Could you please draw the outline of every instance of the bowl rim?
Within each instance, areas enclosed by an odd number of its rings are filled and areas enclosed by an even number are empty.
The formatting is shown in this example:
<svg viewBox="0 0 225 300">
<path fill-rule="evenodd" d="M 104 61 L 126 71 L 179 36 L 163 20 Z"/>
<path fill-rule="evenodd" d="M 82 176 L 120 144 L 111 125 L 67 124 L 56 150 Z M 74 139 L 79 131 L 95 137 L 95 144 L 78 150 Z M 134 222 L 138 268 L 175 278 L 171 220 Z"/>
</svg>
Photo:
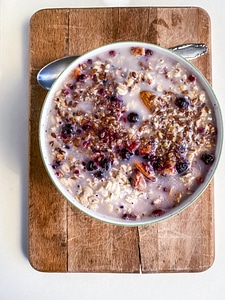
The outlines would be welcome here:
<svg viewBox="0 0 225 300">
<path fill-rule="evenodd" d="M 223 142 L 223 122 L 221 110 L 218 100 L 209 82 L 196 66 L 195 66 L 189 61 L 179 55 L 164 47 L 150 43 L 138 41 L 120 41 L 118 42 L 110 43 L 93 49 L 76 58 L 71 64 L 62 71 L 48 92 L 44 100 L 40 113 L 38 137 L 39 141 L 39 147 L 43 164 L 52 182 L 65 199 L 85 214 L 103 222 L 115 225 L 128 226 L 137 226 L 153 224 L 167 220 L 176 215 L 177 215 L 187 208 L 200 197 L 200 196 L 206 189 L 210 183 L 214 175 L 221 157 Z M 215 117 L 217 132 L 217 140 L 215 160 L 207 173 L 204 183 L 199 186 L 197 190 L 191 195 L 191 199 L 188 198 L 181 203 L 164 214 L 160 216 L 135 220 L 126 220 L 119 218 L 112 218 L 96 212 L 86 207 L 73 197 L 60 182 L 54 174 L 53 170 L 47 160 L 47 156 L 46 143 L 44 138 L 45 130 L 44 126 L 48 109 L 50 106 L 50 99 L 52 99 L 70 72 L 80 63 L 99 52 L 123 47 L 147 47 L 160 52 L 171 57 L 182 64 L 186 68 L 197 76 L 200 84 L 206 92 L 213 108 L 215 112 Z"/>
</svg>

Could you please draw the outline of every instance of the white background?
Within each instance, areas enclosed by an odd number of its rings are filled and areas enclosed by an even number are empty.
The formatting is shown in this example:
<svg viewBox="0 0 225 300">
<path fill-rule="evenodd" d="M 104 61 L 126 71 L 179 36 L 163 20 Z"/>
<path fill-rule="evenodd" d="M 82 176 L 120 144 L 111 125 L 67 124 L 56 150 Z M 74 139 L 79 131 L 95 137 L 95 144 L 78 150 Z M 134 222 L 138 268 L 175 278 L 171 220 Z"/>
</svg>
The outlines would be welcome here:
<svg viewBox="0 0 225 300">
<path fill-rule="evenodd" d="M 42 8 L 65 7 L 143 6 L 171 6 L 198 6 L 204 8 L 210 15 L 212 25 L 213 81 L 214 90 L 218 98 L 224 115 L 225 115 L 225 0 L 196 0 L 192 1 L 182 0 L 157 0 L 153 1 L 141 0 L 84 0 L 80 1 L 64 0 L 40 0 L 36 1 L 26 0 L 0 0 L 0 184 L 1 188 L 0 193 L 0 300 L 55 299 L 99 299 L 119 299 L 183 299 L 205 299 L 225 299 L 225 186 L 224 182 L 225 174 L 225 167 L 224 152 L 215 176 L 215 244 L 216 250 L 215 261 L 212 267 L 203 273 L 181 274 L 150 274 L 146 275 L 136 274 L 74 274 L 41 273 L 36 271 L 30 266 L 27 256 L 27 222 L 28 134 L 28 61 L 29 46 L 28 42 L 29 26 L 29 20 L 33 13 Z"/>
</svg>

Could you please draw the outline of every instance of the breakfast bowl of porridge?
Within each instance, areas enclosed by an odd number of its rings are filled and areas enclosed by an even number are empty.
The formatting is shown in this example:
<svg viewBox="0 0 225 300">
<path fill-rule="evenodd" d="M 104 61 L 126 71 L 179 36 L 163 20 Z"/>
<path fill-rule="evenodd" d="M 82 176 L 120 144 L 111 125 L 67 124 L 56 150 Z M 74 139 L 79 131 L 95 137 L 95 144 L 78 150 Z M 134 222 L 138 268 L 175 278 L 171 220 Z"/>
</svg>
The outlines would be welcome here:
<svg viewBox="0 0 225 300">
<path fill-rule="evenodd" d="M 53 183 L 66 199 L 76 207 L 90 216 L 105 222 L 119 225 L 134 226 L 155 223 L 176 215 L 195 201 L 202 193 L 211 181 L 220 158 L 223 135 L 221 111 L 218 102 L 210 85 L 204 77 L 190 62 L 166 49 L 152 44 L 137 42 L 119 42 L 100 47 L 82 55 L 69 65 L 59 76 L 46 96 L 41 113 L 39 129 L 39 139 L 42 158 L 47 172 Z"/>
</svg>

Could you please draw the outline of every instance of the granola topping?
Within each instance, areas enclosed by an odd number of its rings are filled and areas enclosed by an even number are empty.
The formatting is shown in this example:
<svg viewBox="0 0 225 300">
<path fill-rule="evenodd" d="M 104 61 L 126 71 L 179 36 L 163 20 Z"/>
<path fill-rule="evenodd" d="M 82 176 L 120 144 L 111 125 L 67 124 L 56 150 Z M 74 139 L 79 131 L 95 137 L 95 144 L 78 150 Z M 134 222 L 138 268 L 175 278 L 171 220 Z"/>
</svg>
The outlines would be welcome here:
<svg viewBox="0 0 225 300">
<path fill-rule="evenodd" d="M 160 56 L 150 49 L 134 47 L 112 50 L 89 59 L 78 65 L 69 76 L 52 101 L 52 105 L 46 130 L 46 140 L 52 167 L 61 184 L 77 199 L 85 206 L 95 211 L 113 217 L 133 220 L 148 217 L 161 215 L 184 200 L 202 182 L 209 166 L 213 163 L 215 154 L 216 132 L 213 113 L 204 91 L 193 74 L 188 73 L 179 63 Z"/>
</svg>

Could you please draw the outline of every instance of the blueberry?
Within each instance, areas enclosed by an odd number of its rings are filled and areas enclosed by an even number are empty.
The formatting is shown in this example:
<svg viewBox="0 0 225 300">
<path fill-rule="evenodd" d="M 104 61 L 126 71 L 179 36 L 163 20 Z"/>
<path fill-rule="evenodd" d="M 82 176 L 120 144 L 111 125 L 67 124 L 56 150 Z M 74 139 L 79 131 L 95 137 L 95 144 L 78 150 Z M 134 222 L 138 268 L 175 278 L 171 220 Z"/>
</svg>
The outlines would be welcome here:
<svg viewBox="0 0 225 300">
<path fill-rule="evenodd" d="M 145 49 L 145 56 L 149 56 L 153 55 L 153 51 L 150 49 Z"/>
<path fill-rule="evenodd" d="M 103 171 L 99 170 L 95 172 L 94 175 L 95 177 L 99 179 L 103 178 L 104 174 Z"/>
<path fill-rule="evenodd" d="M 212 164 L 214 160 L 214 156 L 213 155 L 208 153 L 204 153 L 203 155 L 202 153 L 201 160 L 207 165 L 208 165 Z"/>
<path fill-rule="evenodd" d="M 187 108 L 189 105 L 190 104 L 187 98 L 183 97 L 177 97 L 175 101 L 175 104 L 178 108 L 183 109 Z"/>
<path fill-rule="evenodd" d="M 72 124 L 70 123 L 65 123 L 67 124 L 63 124 L 61 128 L 61 134 L 69 135 L 74 133 L 74 128 Z"/>
<path fill-rule="evenodd" d="M 122 149 L 120 155 L 121 153 L 121 158 L 124 160 L 129 160 L 133 154 L 133 153 L 128 150 L 127 148 L 124 148 Z"/>
<path fill-rule="evenodd" d="M 88 171 L 93 171 L 97 169 L 98 167 L 96 163 L 97 162 L 95 162 L 92 160 L 91 160 L 87 162 L 86 167 Z"/>
<path fill-rule="evenodd" d="M 189 162 L 185 159 L 181 161 L 178 161 L 176 164 L 176 169 L 178 173 L 178 174 L 182 174 L 186 172 L 188 170 L 189 166 Z"/>
<path fill-rule="evenodd" d="M 103 158 L 100 163 L 101 168 L 105 169 L 106 171 L 110 169 L 111 165 L 111 163 L 109 159 L 105 158 Z"/>
<path fill-rule="evenodd" d="M 186 152 L 186 146 L 184 145 L 179 145 L 177 149 L 178 153 L 181 153 L 182 154 Z"/>
<path fill-rule="evenodd" d="M 139 115 L 137 113 L 133 112 L 132 112 L 128 114 L 127 119 L 130 123 L 135 123 L 139 121 Z"/>
<path fill-rule="evenodd" d="M 56 159 L 53 161 L 52 167 L 54 170 L 58 169 L 60 167 L 61 163 L 62 162 Z"/>
<path fill-rule="evenodd" d="M 110 99 L 111 103 L 112 102 L 116 101 L 116 96 L 115 95 L 111 95 L 109 99 Z"/>
</svg>

